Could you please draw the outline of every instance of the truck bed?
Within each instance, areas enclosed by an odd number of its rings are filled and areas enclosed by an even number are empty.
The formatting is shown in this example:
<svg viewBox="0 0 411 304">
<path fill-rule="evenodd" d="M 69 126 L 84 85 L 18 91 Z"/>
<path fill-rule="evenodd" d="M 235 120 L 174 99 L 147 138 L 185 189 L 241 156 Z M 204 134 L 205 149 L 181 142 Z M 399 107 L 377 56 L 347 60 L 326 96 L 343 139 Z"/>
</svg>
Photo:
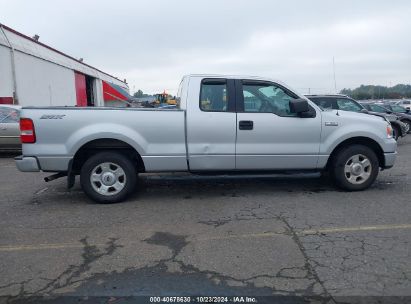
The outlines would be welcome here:
<svg viewBox="0 0 411 304">
<path fill-rule="evenodd" d="M 121 140 L 136 149 L 143 159 L 147 171 L 167 170 L 187 170 L 185 139 L 185 114 L 183 110 L 173 109 L 112 108 L 102 107 L 85 108 L 73 107 L 26 107 L 22 109 L 21 117 L 28 117 L 33 120 L 36 132 L 36 145 L 23 145 L 23 155 L 33 155 L 37 156 L 41 169 L 45 171 L 53 171 L 66 170 L 68 163 L 78 149 L 83 145 L 93 140 L 107 138 Z"/>
</svg>

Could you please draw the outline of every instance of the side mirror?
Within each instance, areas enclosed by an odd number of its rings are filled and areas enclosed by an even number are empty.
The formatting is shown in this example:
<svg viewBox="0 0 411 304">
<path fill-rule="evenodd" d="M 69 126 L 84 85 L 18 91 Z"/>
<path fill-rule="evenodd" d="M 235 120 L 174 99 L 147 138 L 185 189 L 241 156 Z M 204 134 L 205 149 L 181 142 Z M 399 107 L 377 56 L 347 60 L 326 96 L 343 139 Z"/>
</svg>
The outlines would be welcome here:
<svg viewBox="0 0 411 304">
<path fill-rule="evenodd" d="M 387 114 L 393 114 L 393 112 L 389 110 L 387 110 Z"/>
<path fill-rule="evenodd" d="M 363 109 L 362 108 L 360 112 L 363 113 L 368 114 L 368 110 L 364 108 Z"/>
<path fill-rule="evenodd" d="M 406 113 L 410 113 L 410 108 L 406 108 Z"/>
<path fill-rule="evenodd" d="M 294 99 L 289 101 L 290 112 L 300 114 L 302 113 L 310 111 L 309 110 L 309 106 L 307 100 L 299 98 L 300 99 Z"/>
</svg>

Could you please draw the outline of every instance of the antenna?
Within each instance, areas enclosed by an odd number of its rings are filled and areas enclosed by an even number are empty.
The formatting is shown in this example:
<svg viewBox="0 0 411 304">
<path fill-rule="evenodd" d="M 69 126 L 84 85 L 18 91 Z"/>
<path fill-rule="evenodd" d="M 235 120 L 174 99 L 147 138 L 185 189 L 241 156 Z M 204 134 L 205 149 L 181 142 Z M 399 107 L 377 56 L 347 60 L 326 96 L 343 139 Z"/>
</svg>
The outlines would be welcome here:
<svg viewBox="0 0 411 304">
<path fill-rule="evenodd" d="M 337 87 L 336 80 L 335 65 L 335 59 L 333 55 L 333 69 L 334 81 L 335 93 L 337 93 Z"/>
</svg>

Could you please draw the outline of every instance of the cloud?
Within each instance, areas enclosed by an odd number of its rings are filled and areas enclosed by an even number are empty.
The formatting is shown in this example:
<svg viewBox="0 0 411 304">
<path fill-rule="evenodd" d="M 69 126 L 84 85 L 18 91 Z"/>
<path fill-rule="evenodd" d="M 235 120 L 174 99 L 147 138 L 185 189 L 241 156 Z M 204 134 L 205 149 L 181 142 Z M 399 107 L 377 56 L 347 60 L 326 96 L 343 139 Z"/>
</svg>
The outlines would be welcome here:
<svg viewBox="0 0 411 304">
<path fill-rule="evenodd" d="M 408 38 L 411 27 L 411 3 L 407 1 L 285 1 L 202 0 L 196 1 L 183 0 L 169 1 L 132 1 L 120 0 L 115 2 L 91 1 L 62 1 L 58 2 L 47 0 L 25 2 L 17 0 L 0 0 L 3 15 L 0 21 L 29 35 L 40 34 L 40 40 L 76 57 L 84 57 L 86 62 L 121 78 L 127 78 L 131 89 L 142 89 L 148 92 L 157 92 L 165 88 L 175 91 L 183 74 L 194 73 L 251 74 L 277 78 L 305 92 L 309 88 L 323 92 L 333 91 L 332 57 L 335 57 L 338 88 L 353 87 L 363 84 L 411 83 L 411 43 Z"/>
</svg>

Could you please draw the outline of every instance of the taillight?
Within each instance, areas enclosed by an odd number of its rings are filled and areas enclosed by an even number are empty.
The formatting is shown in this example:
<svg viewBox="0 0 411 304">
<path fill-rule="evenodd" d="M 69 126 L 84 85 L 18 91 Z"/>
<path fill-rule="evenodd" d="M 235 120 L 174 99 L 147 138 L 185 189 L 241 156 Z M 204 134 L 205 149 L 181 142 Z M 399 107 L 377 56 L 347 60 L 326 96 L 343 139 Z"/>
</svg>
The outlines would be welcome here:
<svg viewBox="0 0 411 304">
<path fill-rule="evenodd" d="M 28 118 L 21 118 L 20 121 L 20 129 L 21 133 L 20 134 L 21 142 L 24 143 L 35 143 L 36 141 L 36 137 L 35 132 L 34 125 L 32 120 Z"/>
<path fill-rule="evenodd" d="M 387 138 L 392 138 L 393 136 L 393 127 L 392 129 L 391 124 L 388 124 L 386 128 L 387 136 Z"/>
</svg>

